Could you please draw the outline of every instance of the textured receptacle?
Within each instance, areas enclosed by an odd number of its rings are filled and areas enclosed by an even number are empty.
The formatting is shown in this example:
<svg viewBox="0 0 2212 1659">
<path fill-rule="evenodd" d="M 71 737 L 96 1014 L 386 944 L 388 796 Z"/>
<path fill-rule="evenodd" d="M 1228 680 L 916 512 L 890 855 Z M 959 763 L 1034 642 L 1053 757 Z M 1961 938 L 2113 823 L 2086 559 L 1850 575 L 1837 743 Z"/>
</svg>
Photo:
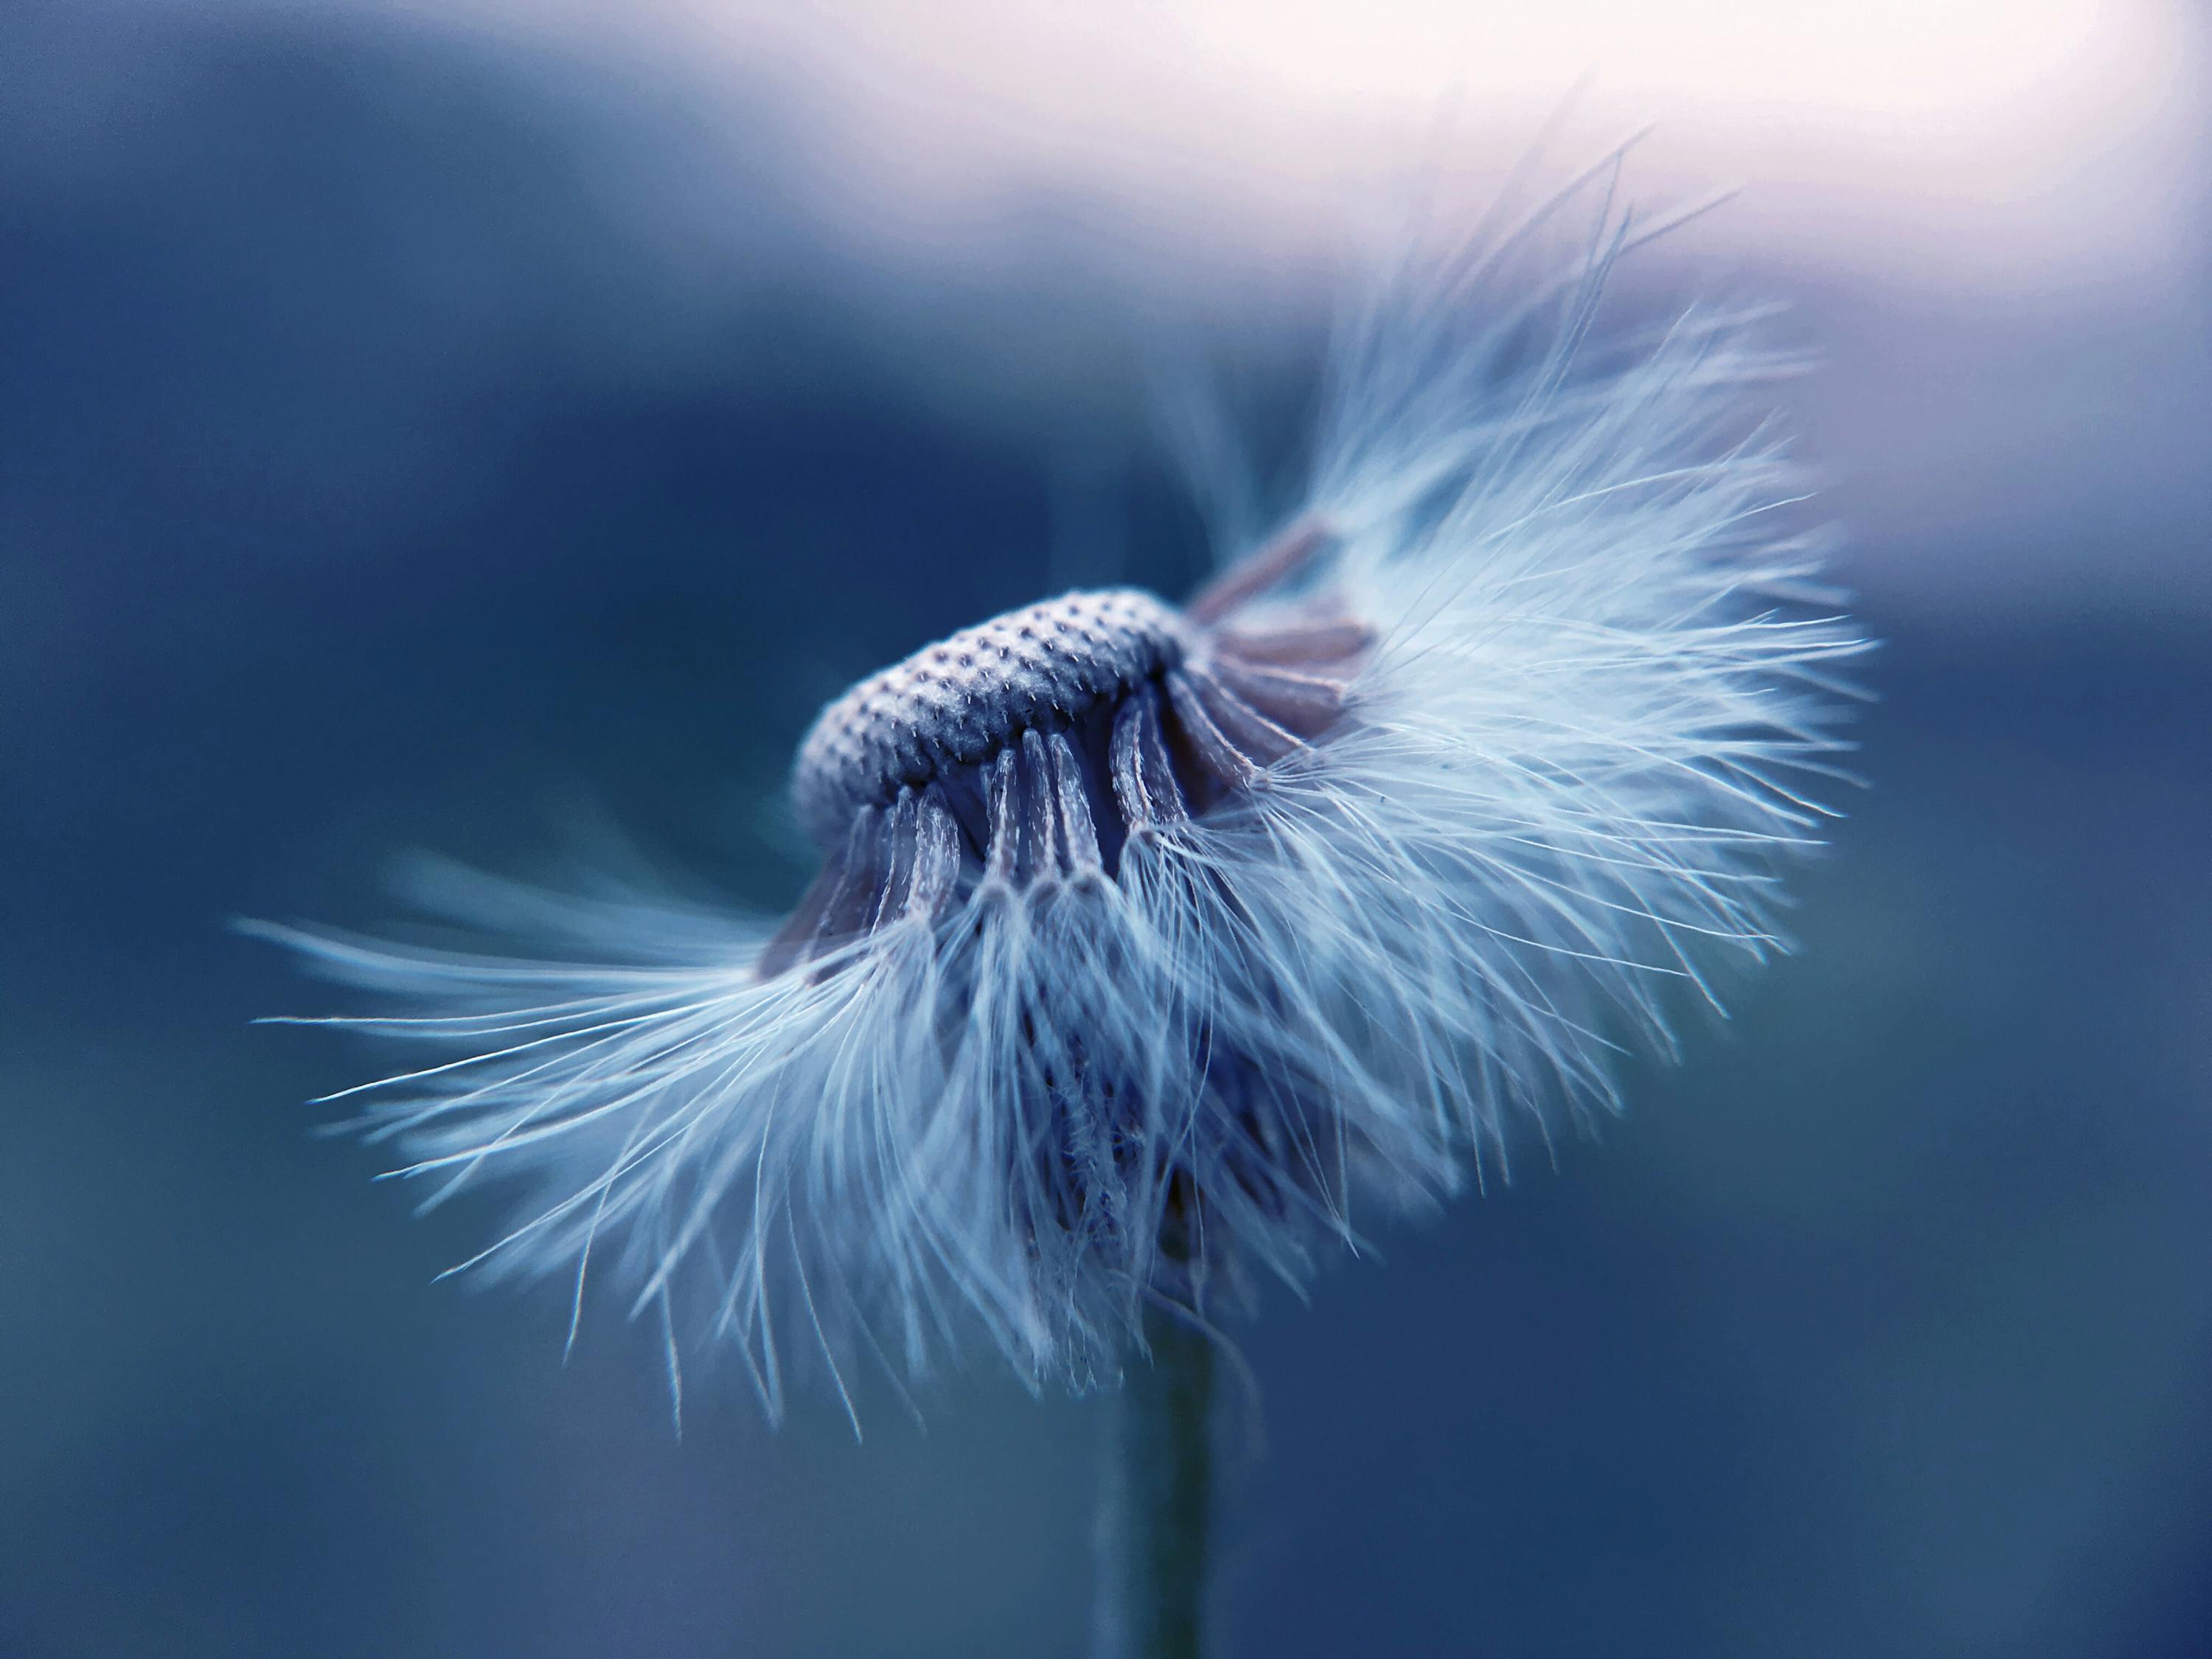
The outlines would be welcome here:
<svg viewBox="0 0 2212 1659">
<path fill-rule="evenodd" d="M 1221 622 L 1207 627 L 1139 589 L 1079 592 L 1016 610 L 955 635 L 860 682 L 823 710 L 801 745 L 793 781 L 795 810 L 828 855 L 821 874 L 757 964 L 764 978 L 827 957 L 895 920 L 940 915 L 963 891 L 988 878 L 1021 890 L 1042 878 L 1115 877 L 1127 837 L 1146 827 L 1182 821 L 1255 784 L 1268 765 L 1325 734 L 1342 716 L 1369 632 L 1321 610 L 1238 629 L 1235 605 L 1207 607 Z"/>
</svg>

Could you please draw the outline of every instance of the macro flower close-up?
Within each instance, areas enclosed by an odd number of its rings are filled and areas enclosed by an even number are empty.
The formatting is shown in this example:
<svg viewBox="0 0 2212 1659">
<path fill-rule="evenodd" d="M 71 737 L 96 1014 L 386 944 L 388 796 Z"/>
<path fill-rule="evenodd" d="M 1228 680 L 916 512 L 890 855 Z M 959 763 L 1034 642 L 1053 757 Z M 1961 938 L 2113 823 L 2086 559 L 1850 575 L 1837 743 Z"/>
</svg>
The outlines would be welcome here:
<svg viewBox="0 0 2212 1659">
<path fill-rule="evenodd" d="M 2183 0 L 1875 0 L 1844 13 L 1762 6 L 1160 5 L 1107 16 L 1017 0 L 560 3 L 34 2 L 0 55 L 0 730 L 17 810 L 0 819 L 0 1108 L 1 1654 L 28 1659 L 1295 1659 L 1363 1656 L 2212 1659 L 2212 1115 L 2205 1109 L 2212 589 L 2201 434 L 2212 419 L 2212 34 Z"/>
<path fill-rule="evenodd" d="M 434 884 L 451 908 L 552 935 L 534 957 L 387 950 L 343 937 L 266 928 L 324 969 L 419 1003 L 398 1017 L 338 1021 L 446 1052 L 340 1097 L 440 1190 L 514 1171 L 536 1196 L 481 1265 L 574 1273 L 579 1310 L 594 1260 L 665 1327 L 674 1381 L 693 1345 L 736 1348 L 770 1413 L 781 1412 L 786 1365 L 817 1362 L 852 1410 L 842 1373 L 864 1358 L 921 1375 L 939 1346 L 980 1335 L 1030 1381 L 1113 1382 L 1154 1304 L 1204 1328 L 1261 1273 L 1302 1285 L 1322 1251 L 1461 1188 L 1529 1137 L 1616 1103 L 1610 1051 L 1628 1040 L 1665 1049 L 1671 991 L 1703 992 L 1717 951 L 1759 957 L 1778 944 L 1771 891 L 1784 855 L 1816 842 L 1841 740 L 1837 665 L 1863 647 L 1847 625 L 1806 604 L 1814 568 L 1782 447 L 1752 401 L 1772 369 L 1730 314 L 1691 312 L 1606 358 L 1583 342 L 1633 223 L 1625 213 L 1584 228 L 1594 252 L 1522 293 L 1482 276 L 1580 200 L 1544 199 L 1494 247 L 1415 249 L 1341 352 L 1307 497 L 1270 542 L 1241 550 L 1182 608 L 1137 588 L 1069 592 L 965 629 L 858 684 L 823 709 L 798 749 L 791 805 L 824 863 L 788 919 L 666 911 L 643 896 L 571 904 L 450 870 Z M 1618 157 L 1580 192 L 1611 200 Z"/>
</svg>

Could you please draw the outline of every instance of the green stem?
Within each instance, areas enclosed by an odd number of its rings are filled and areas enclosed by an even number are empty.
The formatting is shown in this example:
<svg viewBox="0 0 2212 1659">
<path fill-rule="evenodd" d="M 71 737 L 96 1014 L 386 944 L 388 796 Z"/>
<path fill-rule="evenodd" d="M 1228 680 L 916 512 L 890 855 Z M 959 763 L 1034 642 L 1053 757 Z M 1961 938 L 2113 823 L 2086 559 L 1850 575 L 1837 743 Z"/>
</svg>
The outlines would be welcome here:
<svg viewBox="0 0 2212 1659">
<path fill-rule="evenodd" d="M 1133 1355 L 1116 1407 L 1101 1534 L 1101 1580 L 1097 1634 L 1098 1659 L 1200 1659 L 1212 1482 L 1212 1413 L 1215 1363 L 1212 1340 L 1172 1313 L 1148 1309 L 1143 1330 L 1152 1358 Z"/>
</svg>

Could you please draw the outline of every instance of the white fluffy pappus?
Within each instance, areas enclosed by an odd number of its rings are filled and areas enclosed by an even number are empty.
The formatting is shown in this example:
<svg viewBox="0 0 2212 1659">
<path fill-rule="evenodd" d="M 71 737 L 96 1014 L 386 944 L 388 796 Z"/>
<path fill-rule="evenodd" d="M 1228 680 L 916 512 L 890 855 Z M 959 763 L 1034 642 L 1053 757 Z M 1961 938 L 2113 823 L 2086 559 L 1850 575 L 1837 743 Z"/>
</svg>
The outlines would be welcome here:
<svg viewBox="0 0 2212 1659">
<path fill-rule="evenodd" d="M 1746 396 L 1780 365 L 1747 343 L 1744 316 L 1689 312 L 1652 336 L 1593 345 L 1595 309 L 1613 263 L 1643 235 L 1613 204 L 1610 165 L 1510 227 L 1413 247 L 1340 336 L 1307 494 L 1282 531 L 1180 609 L 1133 589 L 1075 594 L 994 618 L 871 678 L 826 709 L 800 751 L 793 799 L 825 861 L 799 910 L 782 923 L 630 897 L 559 899 L 449 868 L 434 880 L 434 908 L 536 946 L 522 957 L 447 954 L 256 924 L 331 975 L 395 996 L 400 1012 L 325 1021 L 423 1047 L 427 1062 L 339 1095 L 439 1197 L 497 1176 L 526 1190 L 515 1222 L 466 1267 L 572 1279 L 576 1316 L 602 1276 L 660 1324 L 673 1385 L 688 1352 L 732 1353 L 777 1417 L 795 1365 L 820 1370 L 848 1406 L 853 1365 L 878 1360 L 896 1382 L 980 1341 L 1031 1382 L 1113 1381 L 1152 1303 L 1206 1322 L 1267 1273 L 1300 1285 L 1324 1250 L 1455 1191 L 1528 1123 L 1613 1108 L 1617 1047 L 1668 1048 L 1669 986 L 1705 990 L 1702 963 L 1770 951 L 1778 866 L 1819 834 L 1808 782 L 1835 775 L 1843 660 L 1864 647 L 1809 586 L 1819 550 L 1779 513 L 1802 495 L 1781 444 Z M 1589 241 L 1546 277 L 1510 276 L 1567 205 L 1595 197 Z"/>
</svg>

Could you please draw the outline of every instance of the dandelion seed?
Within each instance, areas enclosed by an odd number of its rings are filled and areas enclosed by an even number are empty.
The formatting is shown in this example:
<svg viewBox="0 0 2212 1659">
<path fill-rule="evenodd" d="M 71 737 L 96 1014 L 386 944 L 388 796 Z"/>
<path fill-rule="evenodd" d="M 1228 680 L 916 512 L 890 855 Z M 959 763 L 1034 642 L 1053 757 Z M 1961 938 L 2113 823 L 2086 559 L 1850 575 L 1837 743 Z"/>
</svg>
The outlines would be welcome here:
<svg viewBox="0 0 2212 1659">
<path fill-rule="evenodd" d="M 1838 662 L 1861 647 L 1842 622 L 1807 610 L 1815 549 L 1778 524 L 1799 490 L 1778 438 L 1742 416 L 1741 389 L 1778 366 L 1747 343 L 1742 316 L 1690 312 L 1655 337 L 1596 349 L 1592 319 L 1606 275 L 1638 235 L 1603 174 L 1594 238 L 1562 277 L 1504 292 L 1504 256 L 1535 245 L 1535 224 L 1412 257 L 1344 340 L 1308 493 L 1286 528 L 1181 607 L 1133 588 L 1077 592 L 1007 611 L 863 681 L 823 711 L 799 750 L 793 799 L 824 862 L 801 904 L 780 925 L 625 899 L 568 902 L 450 872 L 434 897 L 452 915 L 541 943 L 529 958 L 432 953 L 269 927 L 331 973 L 416 1005 L 406 1017 L 335 1022 L 423 1047 L 427 1062 L 342 1097 L 434 1201 L 499 1176 L 532 1195 L 473 1269 L 570 1276 L 580 1316 L 587 1281 L 607 1278 L 664 1332 L 674 1381 L 684 1354 L 729 1353 L 778 1416 L 794 1370 L 818 1369 L 842 1399 L 862 1363 L 906 1378 L 979 1340 L 1033 1384 L 1112 1381 L 1157 1306 L 1206 1322 L 1269 1277 L 1301 1285 L 1325 1255 L 1456 1191 L 1534 1131 L 1613 1107 L 1616 1048 L 1668 1049 L 1675 991 L 1706 996 L 1714 960 L 1770 952 L 1777 867 L 1819 832 L 1809 787 L 1834 774 Z"/>
</svg>

